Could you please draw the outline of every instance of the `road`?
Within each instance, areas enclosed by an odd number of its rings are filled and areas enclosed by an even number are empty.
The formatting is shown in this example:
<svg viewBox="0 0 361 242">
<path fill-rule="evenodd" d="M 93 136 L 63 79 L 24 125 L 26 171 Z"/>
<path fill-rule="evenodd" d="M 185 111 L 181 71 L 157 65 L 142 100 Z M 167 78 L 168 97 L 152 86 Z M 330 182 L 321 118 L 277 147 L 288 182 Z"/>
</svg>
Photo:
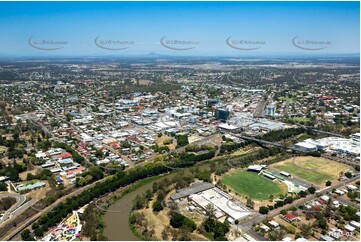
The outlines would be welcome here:
<svg viewBox="0 0 361 242">
<path fill-rule="evenodd" d="M 0 240 L 2 241 L 9 240 L 13 238 L 18 235 L 21 231 L 32 225 L 33 221 L 34 222 L 43 214 L 50 211 L 57 205 L 62 202 L 67 198 L 70 197 L 75 196 L 92 187 L 96 185 L 97 183 L 105 181 L 108 178 L 106 177 L 102 179 L 90 184 L 80 188 L 58 199 L 52 204 L 35 214 L 30 218 L 29 218 L 21 224 L 17 224 L 19 225 L 15 228 L 12 228 L 12 230 L 9 230 L 7 234 L 1 235 Z"/>
<path fill-rule="evenodd" d="M 289 109 L 289 103 L 291 102 L 287 101 L 285 103 L 285 107 L 284 111 L 285 109 L 284 114 L 287 115 L 288 115 Z"/>
<path fill-rule="evenodd" d="M 231 134 L 236 137 L 246 140 L 248 140 L 264 144 L 275 146 L 282 148 L 289 149 L 293 149 L 295 148 L 285 146 L 276 142 L 272 142 L 260 139 L 255 138 L 253 137 L 242 135 L 243 134 L 238 134 L 230 132 L 230 134 Z"/>
<path fill-rule="evenodd" d="M 332 132 L 325 131 L 317 129 L 313 127 L 302 125 L 300 126 L 307 129 L 310 129 L 315 132 L 319 133 L 326 134 L 342 138 L 345 138 L 345 136 L 341 134 Z"/>
<path fill-rule="evenodd" d="M 26 210 L 30 207 L 32 207 L 37 201 L 33 199 L 30 200 L 14 210 L 10 215 L 10 219 L 15 218 Z M 6 221 L 3 222 L 5 223 L 0 225 L 4 226 L 12 221 L 10 220 Z"/>
<path fill-rule="evenodd" d="M 264 114 L 265 109 L 268 103 L 271 103 L 272 98 L 270 95 L 266 97 L 266 100 L 260 100 L 260 101 L 253 113 L 255 117 L 262 117 Z"/>
<path fill-rule="evenodd" d="M 342 159 L 337 157 L 331 156 L 324 154 L 320 155 L 325 158 L 333 160 L 338 162 L 347 164 L 352 166 L 359 165 L 359 162 L 354 161 L 350 161 L 346 159 Z"/>
<path fill-rule="evenodd" d="M 19 213 L 15 210 L 17 209 L 26 201 L 26 197 L 23 195 L 17 193 L 3 192 L 5 193 L 0 193 L 0 199 L 6 197 L 13 197 L 18 201 L 6 211 L 4 215 L 1 219 L 0 221 L 0 225 L 6 221 L 10 216 L 14 215 L 16 215 Z M 12 212 L 15 212 L 15 214 Z"/>
<path fill-rule="evenodd" d="M 296 72 L 293 76 L 293 80 L 294 80 L 296 84 L 300 84 L 300 83 L 296 78 L 296 74 L 297 74 Z"/>
</svg>

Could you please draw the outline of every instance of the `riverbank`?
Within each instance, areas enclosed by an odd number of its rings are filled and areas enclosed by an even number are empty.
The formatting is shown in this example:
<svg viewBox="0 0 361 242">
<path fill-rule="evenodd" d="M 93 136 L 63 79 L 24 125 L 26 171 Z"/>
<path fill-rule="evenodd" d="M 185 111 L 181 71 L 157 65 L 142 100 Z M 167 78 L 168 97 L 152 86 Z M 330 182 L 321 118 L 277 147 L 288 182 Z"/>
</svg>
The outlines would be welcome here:
<svg viewBox="0 0 361 242">
<path fill-rule="evenodd" d="M 111 199 L 114 199 L 112 205 L 108 207 L 109 212 L 105 212 L 104 217 L 105 226 L 103 235 L 109 239 L 107 240 L 133 241 L 144 240 L 143 236 L 130 224 L 129 217 L 132 210 L 133 201 L 137 195 L 143 195 L 147 189 L 151 189 L 154 182 L 163 179 L 167 178 L 169 179 L 182 172 L 186 174 L 191 172 L 195 169 L 199 169 L 201 171 L 206 169 L 210 169 L 210 164 L 214 160 L 209 160 L 191 167 L 185 168 L 181 170 L 174 171 L 154 177 L 148 178 L 141 181 L 137 184 L 123 192 L 122 195 L 115 196 Z"/>
<path fill-rule="evenodd" d="M 122 212 L 116 210 L 118 209 L 114 209 L 113 210 L 112 205 L 125 196 L 129 194 L 150 183 L 162 178 L 163 177 L 169 175 L 167 174 L 163 174 L 158 176 L 146 178 L 142 180 L 137 182 L 136 184 L 130 185 L 129 186 L 125 188 L 121 188 L 114 192 L 111 196 L 106 198 L 106 202 L 109 206 L 103 209 L 109 211 L 112 213 Z M 103 228 L 101 231 L 100 236 L 104 238 L 108 238 L 106 230 L 107 226 L 105 219 L 105 214 L 106 216 L 107 211 L 104 211 L 101 215 Z M 134 229 L 133 234 L 137 236 L 137 240 L 141 240 L 143 239 L 141 235 L 137 234 L 135 230 Z M 129 225 L 130 225 L 129 220 L 129 214 L 127 215 L 128 219 L 128 227 L 132 230 L 132 229 Z"/>
</svg>

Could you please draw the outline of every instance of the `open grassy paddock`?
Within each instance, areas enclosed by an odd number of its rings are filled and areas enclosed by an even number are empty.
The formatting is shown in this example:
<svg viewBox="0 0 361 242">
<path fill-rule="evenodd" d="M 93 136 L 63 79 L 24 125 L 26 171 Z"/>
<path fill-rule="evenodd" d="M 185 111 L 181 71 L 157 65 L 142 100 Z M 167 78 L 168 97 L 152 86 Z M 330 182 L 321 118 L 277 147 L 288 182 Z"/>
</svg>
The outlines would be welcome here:
<svg viewBox="0 0 361 242">
<path fill-rule="evenodd" d="M 255 200 L 268 200 L 271 193 L 275 197 L 279 195 L 279 194 L 283 194 L 287 193 L 287 189 L 286 185 L 273 182 L 256 173 L 252 172 L 236 170 L 237 171 L 232 171 L 224 175 L 221 182 L 229 188 L 235 192 L 241 195 L 251 198 Z"/>
<path fill-rule="evenodd" d="M 340 171 L 344 172 L 352 168 L 348 165 L 339 163 L 335 161 L 320 157 L 302 156 L 288 159 L 284 161 L 271 165 L 271 167 L 281 171 L 287 172 L 299 178 L 314 184 L 325 186 L 325 182 L 329 180 L 332 181 L 336 181 L 339 177 Z"/>
</svg>

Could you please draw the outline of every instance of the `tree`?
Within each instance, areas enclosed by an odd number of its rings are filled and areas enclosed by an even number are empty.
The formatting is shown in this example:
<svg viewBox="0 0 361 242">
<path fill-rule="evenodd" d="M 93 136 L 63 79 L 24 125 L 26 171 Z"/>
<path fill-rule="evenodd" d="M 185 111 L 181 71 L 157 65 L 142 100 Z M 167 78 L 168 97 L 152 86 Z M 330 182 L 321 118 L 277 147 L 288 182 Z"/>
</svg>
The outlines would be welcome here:
<svg viewBox="0 0 361 242">
<path fill-rule="evenodd" d="M 307 195 L 307 193 L 306 192 L 302 190 L 302 191 L 299 192 L 299 196 L 302 197 L 306 197 Z"/>
<path fill-rule="evenodd" d="M 157 212 L 163 210 L 163 207 L 161 201 L 157 200 L 153 203 L 153 211 Z"/>
<path fill-rule="evenodd" d="M 16 203 L 16 198 L 12 197 L 2 197 L 0 200 L 0 211 L 5 211 L 7 210 Z"/>
<path fill-rule="evenodd" d="M 151 199 L 152 201 L 153 193 L 151 189 L 147 189 L 144 194 L 145 198 L 150 201 Z"/>
<path fill-rule="evenodd" d="M 196 224 L 190 219 L 184 216 L 183 215 L 173 211 L 171 214 L 170 225 L 175 228 L 182 228 L 191 232 L 195 230 L 196 228 Z"/>
<path fill-rule="evenodd" d="M 351 172 L 347 172 L 346 171 L 345 176 L 350 179 L 351 177 L 352 179 L 352 173 Z"/>
<path fill-rule="evenodd" d="M 102 158 L 104 154 L 103 154 L 102 150 L 98 149 L 97 149 L 95 153 L 95 156 L 98 158 Z"/>
<path fill-rule="evenodd" d="M 301 232 L 303 236 L 307 239 L 311 234 L 311 232 L 312 226 L 310 225 L 302 224 L 300 227 Z"/>
<path fill-rule="evenodd" d="M 274 205 L 275 208 L 281 207 L 285 204 L 284 201 L 277 201 Z"/>
<path fill-rule="evenodd" d="M 314 194 L 316 192 L 316 188 L 312 186 L 308 188 L 308 191 L 311 193 L 309 194 Z"/>
<path fill-rule="evenodd" d="M 326 187 L 331 186 L 332 182 L 330 181 L 326 181 L 326 186 L 328 186 Z"/>
<path fill-rule="evenodd" d="M 168 230 L 169 230 L 167 226 L 166 228 L 164 228 L 161 234 L 163 240 L 166 241 L 168 240 L 169 235 L 168 234 Z"/>
<path fill-rule="evenodd" d="M 8 185 L 4 183 L 0 183 L 0 191 L 7 191 L 8 190 L 7 186 Z"/>
<path fill-rule="evenodd" d="M 217 220 L 213 218 L 207 218 L 202 224 L 202 226 L 207 233 L 214 236 L 213 237 L 212 239 L 217 240 L 221 240 L 229 230 L 229 223 L 222 223 Z"/>
<path fill-rule="evenodd" d="M 285 204 L 289 204 L 293 202 L 293 198 L 291 196 L 287 196 L 284 201 Z"/>
<path fill-rule="evenodd" d="M 178 232 L 178 239 L 176 240 L 183 241 L 189 241 L 191 240 L 189 236 L 189 231 L 188 231 L 185 229 L 181 228 Z"/>
<path fill-rule="evenodd" d="M 210 218 L 214 218 L 215 216 L 216 209 L 215 208 L 212 204 L 210 204 L 210 203 L 206 205 L 205 209 L 206 215 Z"/>
<path fill-rule="evenodd" d="M 88 174 L 92 176 L 94 180 L 99 180 L 103 178 L 104 176 L 102 169 L 98 166 L 92 166 L 88 168 L 88 172 L 82 174 L 84 175 L 88 175 Z"/>
<path fill-rule="evenodd" d="M 327 223 L 323 217 L 321 217 L 321 218 L 317 220 L 318 224 L 318 226 L 322 229 L 323 229 L 327 230 L 328 228 L 328 227 Z"/>
<path fill-rule="evenodd" d="M 35 236 L 40 237 L 42 237 L 44 233 L 43 229 L 40 227 L 34 230 L 34 232 Z"/>
<path fill-rule="evenodd" d="M 146 202 L 146 198 L 143 196 L 137 195 L 135 199 L 133 201 L 133 210 L 138 210 L 144 208 Z"/>
<path fill-rule="evenodd" d="M 188 218 L 185 218 L 183 222 L 182 228 L 183 228 L 188 231 L 191 232 L 193 232 L 197 227 L 194 221 Z"/>
<path fill-rule="evenodd" d="M 158 191 L 160 187 L 157 181 L 156 181 L 152 184 L 152 188 L 153 192 L 157 192 Z"/>
<path fill-rule="evenodd" d="M 77 183 L 79 186 L 84 186 L 87 182 L 87 181 L 84 177 L 80 177 Z"/>
<path fill-rule="evenodd" d="M 264 206 L 262 206 L 259 208 L 259 212 L 262 214 L 267 214 L 269 212 L 269 208 Z"/>
<path fill-rule="evenodd" d="M 200 181 L 201 180 L 208 182 L 211 182 L 211 171 L 206 170 L 201 172 L 200 172 L 196 174 L 196 179 L 197 177 Z"/>
<path fill-rule="evenodd" d="M 30 231 L 29 229 L 25 229 L 21 234 L 21 236 L 22 240 L 27 241 L 33 241 L 35 240 L 32 236 L 31 238 Z"/>
<path fill-rule="evenodd" d="M 186 134 L 184 135 L 178 135 L 177 138 L 177 147 L 181 147 L 185 146 L 189 144 L 188 137 L 188 135 Z"/>
<path fill-rule="evenodd" d="M 287 210 L 284 209 L 279 212 L 283 215 L 287 214 Z"/>
<path fill-rule="evenodd" d="M 279 241 L 281 240 L 283 236 L 280 231 L 274 230 L 268 233 L 268 237 L 270 241 Z"/>
<path fill-rule="evenodd" d="M 291 225 L 287 226 L 286 225 L 286 229 L 289 233 L 294 234 L 296 233 L 296 231 L 295 227 L 294 227 Z"/>
<path fill-rule="evenodd" d="M 253 209 L 254 205 L 254 200 L 253 202 L 251 198 L 247 198 L 247 201 L 246 206 Z"/>
<path fill-rule="evenodd" d="M 124 142 L 122 146 L 124 147 L 122 148 L 131 148 L 131 144 L 128 142 Z"/>
</svg>

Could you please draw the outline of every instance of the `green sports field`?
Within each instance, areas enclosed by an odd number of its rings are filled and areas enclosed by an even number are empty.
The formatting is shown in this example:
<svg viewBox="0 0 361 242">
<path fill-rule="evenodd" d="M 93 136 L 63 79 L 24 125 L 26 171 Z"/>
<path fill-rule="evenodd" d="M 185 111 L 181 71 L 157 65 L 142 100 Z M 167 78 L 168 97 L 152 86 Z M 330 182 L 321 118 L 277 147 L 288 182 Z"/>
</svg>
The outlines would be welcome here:
<svg viewBox="0 0 361 242">
<path fill-rule="evenodd" d="M 268 200 L 270 195 L 278 196 L 280 194 L 284 194 L 288 191 L 284 184 L 279 184 L 271 181 L 263 177 L 258 175 L 257 173 L 245 171 L 234 171 L 224 175 L 221 182 L 229 188 L 235 192 L 241 195 L 257 200 Z"/>
</svg>

